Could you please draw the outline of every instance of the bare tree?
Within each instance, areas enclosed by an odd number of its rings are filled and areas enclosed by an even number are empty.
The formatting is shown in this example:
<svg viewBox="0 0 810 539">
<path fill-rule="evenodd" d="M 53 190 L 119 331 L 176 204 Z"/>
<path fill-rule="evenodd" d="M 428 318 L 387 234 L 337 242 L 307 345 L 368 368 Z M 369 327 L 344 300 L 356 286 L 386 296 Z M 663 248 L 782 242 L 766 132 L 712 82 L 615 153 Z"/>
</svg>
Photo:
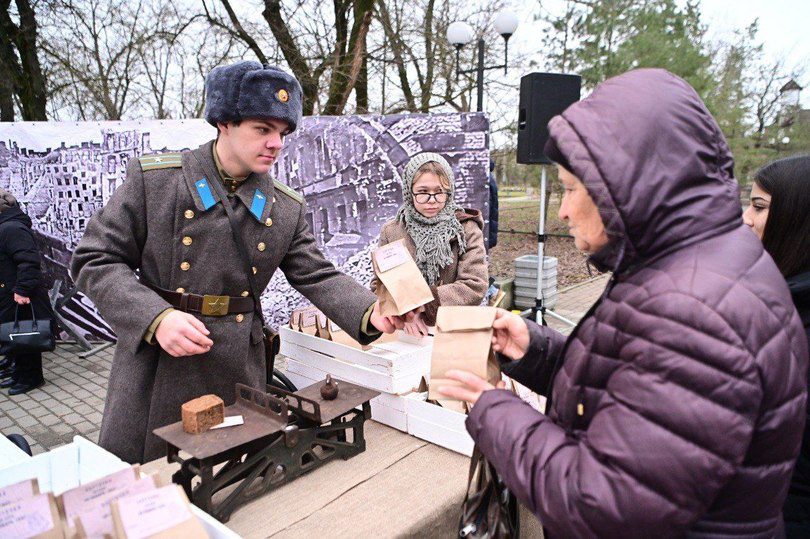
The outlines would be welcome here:
<svg viewBox="0 0 810 539">
<path fill-rule="evenodd" d="M 35 13 L 29 0 L 15 0 L 16 14 L 12 10 L 10 0 L 0 0 L 0 121 L 14 121 L 14 102 L 16 98 L 24 120 L 46 120 L 46 79 L 40 64 L 38 53 L 39 30 Z M 19 23 L 14 22 L 15 15 Z"/>
<path fill-rule="evenodd" d="M 330 13 L 322 2 L 314 0 L 301 0 L 284 5 L 281 0 L 265 0 L 262 16 L 274 39 L 272 44 L 261 38 L 261 28 L 254 22 L 239 15 L 228 0 L 219 0 L 224 13 L 219 12 L 213 3 L 202 1 L 204 14 L 212 28 L 217 29 L 242 42 L 261 63 L 269 63 L 283 59 L 301 84 L 303 92 L 303 111 L 306 116 L 315 113 L 317 107 L 322 114 L 342 114 L 346 107 L 351 93 L 360 81 L 359 100 L 367 108 L 368 93 L 367 88 L 366 40 L 371 24 L 375 0 L 333 0 Z M 320 79 L 328 74 L 327 84 L 323 86 Z M 323 93 L 326 102 L 319 107 Z"/>
<path fill-rule="evenodd" d="M 390 113 L 402 111 L 427 112 L 446 107 L 461 111 L 469 110 L 470 99 L 475 87 L 475 78 L 470 76 L 456 77 L 455 51 L 445 38 L 447 27 L 455 20 L 467 20 L 479 28 L 479 37 L 486 37 L 487 44 L 485 64 L 502 63 L 502 49 L 495 45 L 501 40 L 488 26 L 488 18 L 502 6 L 501 0 L 491 0 L 475 5 L 453 0 L 424 0 L 420 4 L 409 0 L 380 0 L 377 9 L 382 31 L 376 38 L 371 54 L 372 61 L 385 82 L 401 92 L 401 97 L 395 97 L 389 101 L 390 92 L 386 91 L 386 105 L 382 111 Z M 467 46 L 460 56 L 465 64 L 472 47 Z M 393 68 L 394 78 L 388 79 L 388 65 Z"/>
<path fill-rule="evenodd" d="M 122 0 L 108 2 L 97 0 L 78 1 L 62 0 L 53 3 L 50 8 L 50 25 L 53 32 L 43 48 L 57 80 L 67 82 L 55 86 L 54 90 L 62 95 L 63 103 L 81 95 L 86 104 L 79 106 L 79 116 L 83 120 L 101 118 L 115 120 L 121 119 L 128 108 L 136 104 L 138 96 L 133 93 L 134 81 L 144 73 L 139 52 L 150 43 L 160 29 L 151 21 L 145 21 L 143 0 L 133 3 Z"/>
</svg>

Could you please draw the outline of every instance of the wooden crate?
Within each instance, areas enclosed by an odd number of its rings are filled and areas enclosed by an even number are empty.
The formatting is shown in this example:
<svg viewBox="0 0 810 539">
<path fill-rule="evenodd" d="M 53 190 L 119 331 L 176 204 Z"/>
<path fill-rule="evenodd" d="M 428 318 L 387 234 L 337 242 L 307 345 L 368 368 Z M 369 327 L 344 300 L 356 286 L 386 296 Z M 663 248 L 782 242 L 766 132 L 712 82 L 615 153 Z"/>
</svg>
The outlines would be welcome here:
<svg viewBox="0 0 810 539">
<path fill-rule="evenodd" d="M 374 344 L 366 350 L 317 337 L 282 327 L 280 331 L 281 343 L 280 353 L 297 362 L 329 373 L 338 378 L 386 393 L 399 394 L 407 393 L 418 387 L 423 376 L 427 376 L 430 370 L 430 357 L 432 349 L 432 339 L 426 338 L 419 344 L 397 341 Z"/>
</svg>

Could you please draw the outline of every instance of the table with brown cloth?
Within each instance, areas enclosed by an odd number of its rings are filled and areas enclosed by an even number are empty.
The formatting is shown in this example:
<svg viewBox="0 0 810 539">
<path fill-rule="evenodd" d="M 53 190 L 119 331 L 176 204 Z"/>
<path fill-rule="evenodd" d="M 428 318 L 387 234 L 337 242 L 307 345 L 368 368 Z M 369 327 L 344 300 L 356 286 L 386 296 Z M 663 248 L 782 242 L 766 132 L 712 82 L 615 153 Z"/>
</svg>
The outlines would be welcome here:
<svg viewBox="0 0 810 539">
<path fill-rule="evenodd" d="M 370 420 L 365 427 L 366 451 L 346 461 L 335 460 L 237 509 L 225 525 L 245 538 L 268 537 L 457 537 L 457 528 L 469 470 L 469 458 Z M 141 469 L 147 473 L 157 473 L 168 482 L 180 465 L 167 463 L 165 458 L 146 463 Z M 542 538 L 541 528 L 535 517 L 521 508 L 521 538 Z"/>
</svg>

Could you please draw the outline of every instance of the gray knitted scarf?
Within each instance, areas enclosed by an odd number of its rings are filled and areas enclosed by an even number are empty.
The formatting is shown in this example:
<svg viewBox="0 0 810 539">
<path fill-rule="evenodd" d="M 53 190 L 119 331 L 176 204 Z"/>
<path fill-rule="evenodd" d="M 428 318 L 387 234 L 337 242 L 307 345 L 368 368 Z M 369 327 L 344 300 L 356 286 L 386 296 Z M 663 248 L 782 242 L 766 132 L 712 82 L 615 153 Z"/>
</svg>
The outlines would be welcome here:
<svg viewBox="0 0 810 539">
<path fill-rule="evenodd" d="M 456 211 L 461 209 L 456 203 L 454 197 L 454 178 L 452 169 L 449 164 L 441 155 L 434 153 L 422 153 L 413 157 L 406 166 L 402 177 L 403 191 L 403 203 L 397 214 L 397 219 L 405 225 L 408 233 L 416 245 L 416 263 L 429 285 L 436 285 L 439 280 L 440 270 L 454 262 L 451 244 L 453 237 L 459 242 L 459 256 L 466 251 L 466 242 L 463 227 L 455 215 Z M 420 167 L 429 162 L 436 162 L 444 171 L 450 181 L 450 192 L 445 207 L 435 216 L 428 218 L 419 213 L 414 206 L 412 187 L 415 176 Z"/>
</svg>

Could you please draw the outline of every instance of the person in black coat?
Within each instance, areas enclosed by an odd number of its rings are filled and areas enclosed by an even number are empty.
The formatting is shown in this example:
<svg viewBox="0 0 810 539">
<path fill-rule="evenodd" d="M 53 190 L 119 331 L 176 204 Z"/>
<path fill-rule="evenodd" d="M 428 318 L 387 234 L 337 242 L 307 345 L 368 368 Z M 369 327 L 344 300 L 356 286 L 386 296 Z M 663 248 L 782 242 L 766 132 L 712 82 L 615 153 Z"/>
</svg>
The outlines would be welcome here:
<svg viewBox="0 0 810 539">
<path fill-rule="evenodd" d="M 801 318 L 810 342 L 810 218 L 810 155 L 799 155 L 775 161 L 766 165 L 756 173 L 750 196 L 750 203 L 743 216 L 743 220 L 762 241 L 765 248 L 772 257 L 786 280 L 795 306 Z M 810 537 L 810 428 L 810 409 L 808 414 L 800 453 L 793 474 L 783 512 L 787 537 Z"/>
<path fill-rule="evenodd" d="M 494 172 L 495 164 L 494 160 L 490 159 L 489 176 L 489 217 L 488 238 L 487 249 L 489 250 L 496 246 L 498 239 L 499 205 L 498 198 L 498 187 L 495 179 Z"/>
<path fill-rule="evenodd" d="M 13 195 L 0 188 L 0 323 L 14 320 L 16 311 L 19 307 L 19 319 L 31 319 L 34 312 L 38 319 L 48 318 L 53 320 L 52 312 L 40 267 L 40 256 L 33 236 L 31 219 L 23 212 Z M 0 366 L 0 387 L 9 389 L 9 395 L 15 395 L 27 392 L 44 384 L 41 353 L 20 353 L 7 349 L 2 351 L 7 356 Z"/>
</svg>

